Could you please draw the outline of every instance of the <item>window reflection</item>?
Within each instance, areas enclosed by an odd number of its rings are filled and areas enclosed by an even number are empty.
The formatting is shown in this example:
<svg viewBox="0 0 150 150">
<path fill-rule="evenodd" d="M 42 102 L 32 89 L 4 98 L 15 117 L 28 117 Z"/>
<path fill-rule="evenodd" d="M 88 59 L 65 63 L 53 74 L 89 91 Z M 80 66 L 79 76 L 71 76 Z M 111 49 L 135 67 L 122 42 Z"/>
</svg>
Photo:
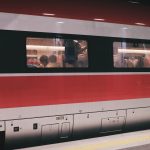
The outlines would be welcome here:
<svg viewBox="0 0 150 150">
<path fill-rule="evenodd" d="M 113 45 L 113 53 L 114 67 L 117 68 L 143 68 L 150 67 L 150 44 L 140 43 L 135 43 L 119 42 L 114 42 Z"/>
<path fill-rule="evenodd" d="M 69 67 L 73 68 L 75 67 L 79 68 L 79 67 L 83 68 L 87 68 L 88 66 L 88 50 L 87 41 L 85 40 L 76 40 L 70 39 L 50 38 L 32 38 L 28 37 L 26 41 L 27 59 L 27 66 L 30 68 L 34 67 L 39 68 L 71 68 Z"/>
</svg>

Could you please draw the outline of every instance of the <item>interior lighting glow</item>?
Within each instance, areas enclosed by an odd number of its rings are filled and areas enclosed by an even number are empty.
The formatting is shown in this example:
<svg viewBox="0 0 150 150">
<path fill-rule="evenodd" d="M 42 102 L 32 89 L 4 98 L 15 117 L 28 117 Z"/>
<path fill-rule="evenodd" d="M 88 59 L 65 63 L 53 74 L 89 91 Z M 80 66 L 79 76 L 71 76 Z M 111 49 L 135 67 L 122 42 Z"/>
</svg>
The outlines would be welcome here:
<svg viewBox="0 0 150 150">
<path fill-rule="evenodd" d="M 150 54 L 150 50 L 138 49 L 120 49 L 119 47 L 118 52 L 119 53 L 131 53 L 144 54 Z"/>
<path fill-rule="evenodd" d="M 129 29 L 126 27 L 121 28 L 124 30 L 125 30 Z"/>
<path fill-rule="evenodd" d="M 136 23 L 134 24 L 144 26 L 146 24 L 142 23 Z"/>
<path fill-rule="evenodd" d="M 132 0 L 128 1 L 129 3 L 136 4 L 140 4 L 140 2 L 138 1 L 133 1 Z"/>
<path fill-rule="evenodd" d="M 55 16 L 55 14 L 47 13 L 43 13 L 43 15 L 48 16 Z"/>
<path fill-rule="evenodd" d="M 94 18 L 95 21 L 105 21 L 105 19 L 101 18 Z"/>
<path fill-rule="evenodd" d="M 66 50 L 65 49 L 65 47 L 61 46 L 48 46 L 34 45 L 28 45 L 25 47 L 29 50 L 34 50 L 32 49 L 41 50 L 47 50 L 45 51 L 49 50 L 62 51 Z"/>
<path fill-rule="evenodd" d="M 65 22 L 60 21 L 56 22 L 59 24 L 63 24 Z"/>
</svg>

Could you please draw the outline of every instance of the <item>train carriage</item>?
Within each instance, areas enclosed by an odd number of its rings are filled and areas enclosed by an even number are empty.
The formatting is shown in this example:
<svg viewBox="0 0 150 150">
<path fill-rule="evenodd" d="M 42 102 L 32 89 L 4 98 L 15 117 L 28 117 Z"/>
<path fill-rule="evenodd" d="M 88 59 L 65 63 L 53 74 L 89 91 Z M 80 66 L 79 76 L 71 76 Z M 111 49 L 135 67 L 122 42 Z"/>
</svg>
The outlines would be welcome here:
<svg viewBox="0 0 150 150">
<path fill-rule="evenodd" d="M 147 26 L 141 26 L 115 23 L 53 17 L 49 17 L 21 14 L 0 12 L 1 25 L 0 23 L 0 47 L 1 51 L 0 60 L 0 149 L 11 149 L 65 141 L 91 137 L 120 132 L 149 128 L 150 116 L 149 118 L 150 108 L 150 95 L 149 91 L 150 87 L 150 28 Z"/>
</svg>

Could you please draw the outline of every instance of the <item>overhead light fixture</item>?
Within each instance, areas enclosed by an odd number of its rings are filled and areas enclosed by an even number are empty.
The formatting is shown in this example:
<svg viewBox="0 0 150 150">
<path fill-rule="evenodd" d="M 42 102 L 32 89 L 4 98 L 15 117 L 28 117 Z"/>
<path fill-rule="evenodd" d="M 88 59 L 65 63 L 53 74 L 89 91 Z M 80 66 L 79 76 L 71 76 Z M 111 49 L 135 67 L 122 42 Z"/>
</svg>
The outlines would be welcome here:
<svg viewBox="0 0 150 150">
<path fill-rule="evenodd" d="M 43 15 L 48 16 L 55 16 L 55 14 L 49 13 L 43 13 Z"/>
<path fill-rule="evenodd" d="M 150 50 L 138 49 L 120 49 L 119 47 L 118 52 L 119 53 L 130 53 L 143 54 L 150 54 Z"/>
<path fill-rule="evenodd" d="M 60 21 L 56 22 L 59 24 L 63 24 L 65 22 Z"/>
<path fill-rule="evenodd" d="M 48 46 L 34 45 L 26 45 L 26 48 L 29 50 L 34 50 L 32 49 L 40 50 L 44 50 L 42 51 L 47 50 L 45 51 L 49 50 L 62 51 L 66 50 L 65 49 L 65 47 L 63 46 Z"/>
<path fill-rule="evenodd" d="M 125 30 L 129 29 L 126 27 L 121 28 L 124 30 Z"/>
<path fill-rule="evenodd" d="M 130 2 L 128 3 L 136 4 L 140 4 L 140 1 L 135 0 L 131 0 L 127 2 Z"/>
<path fill-rule="evenodd" d="M 105 19 L 101 18 L 94 18 L 95 21 L 105 21 Z"/>
<path fill-rule="evenodd" d="M 135 23 L 136 25 L 145 26 L 146 24 L 138 22 L 139 23 Z"/>
</svg>

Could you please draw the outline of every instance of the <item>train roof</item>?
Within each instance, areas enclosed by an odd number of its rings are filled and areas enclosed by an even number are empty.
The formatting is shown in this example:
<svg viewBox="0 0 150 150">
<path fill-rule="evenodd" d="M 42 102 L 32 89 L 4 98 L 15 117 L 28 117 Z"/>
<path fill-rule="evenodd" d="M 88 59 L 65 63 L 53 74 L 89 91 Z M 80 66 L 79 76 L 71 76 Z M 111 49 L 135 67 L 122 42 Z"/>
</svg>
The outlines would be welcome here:
<svg viewBox="0 0 150 150">
<path fill-rule="evenodd" d="M 61 18 L 79 19 L 80 20 L 101 21 L 116 23 L 135 25 L 136 24 L 137 25 L 150 26 L 150 21 L 149 17 L 150 11 L 150 1 L 148 0 L 75 0 L 24 0 L 0 0 L 0 12 L 14 13 L 21 14 L 25 14 L 43 16 L 53 16 Z"/>
</svg>

